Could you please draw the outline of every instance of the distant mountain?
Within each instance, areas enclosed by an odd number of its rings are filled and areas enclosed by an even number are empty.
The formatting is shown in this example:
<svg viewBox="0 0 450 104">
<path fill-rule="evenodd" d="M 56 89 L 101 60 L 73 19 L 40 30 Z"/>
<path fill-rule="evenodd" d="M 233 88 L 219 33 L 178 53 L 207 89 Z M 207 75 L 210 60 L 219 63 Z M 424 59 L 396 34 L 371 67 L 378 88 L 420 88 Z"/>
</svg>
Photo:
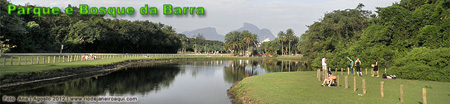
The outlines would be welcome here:
<svg viewBox="0 0 450 104">
<path fill-rule="evenodd" d="M 191 31 L 186 31 L 181 33 L 184 34 L 188 37 L 191 38 L 199 34 L 200 34 L 207 40 L 215 40 L 224 41 L 224 35 L 222 35 L 218 34 L 215 28 L 211 27 L 208 27 L 204 28 L 198 29 Z"/>
<path fill-rule="evenodd" d="M 248 31 L 257 35 L 258 35 L 259 42 L 260 41 L 262 41 L 268 38 L 271 40 L 274 40 L 275 38 L 275 37 L 270 30 L 266 29 L 260 29 L 256 26 L 252 24 L 248 23 L 244 23 L 242 28 L 237 29 L 236 31 L 241 31 L 248 30 Z"/>
<path fill-rule="evenodd" d="M 216 28 L 212 27 L 208 27 L 204 28 L 198 29 L 191 31 L 186 31 L 181 33 L 184 34 L 188 37 L 191 38 L 199 34 L 200 34 L 207 40 L 215 40 L 224 41 L 224 37 L 226 36 L 217 33 Z M 259 42 L 260 41 L 262 41 L 266 39 L 270 39 L 271 40 L 275 39 L 275 37 L 270 30 L 266 29 L 260 29 L 256 26 L 252 24 L 248 23 L 245 23 L 244 22 L 243 27 L 232 31 L 242 31 L 246 30 L 257 35 L 258 35 Z"/>
</svg>

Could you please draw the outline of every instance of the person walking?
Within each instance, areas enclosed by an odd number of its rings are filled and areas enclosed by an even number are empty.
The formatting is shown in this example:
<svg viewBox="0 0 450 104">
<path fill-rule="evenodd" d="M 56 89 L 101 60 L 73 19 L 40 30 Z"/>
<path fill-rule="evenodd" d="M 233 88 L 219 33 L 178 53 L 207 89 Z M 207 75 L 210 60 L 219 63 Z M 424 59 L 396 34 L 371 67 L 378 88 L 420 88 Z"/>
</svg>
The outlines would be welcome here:
<svg viewBox="0 0 450 104">
<path fill-rule="evenodd" d="M 355 63 L 356 69 L 356 71 L 357 75 L 362 76 L 361 68 L 360 65 L 361 67 L 361 63 L 358 57 Z"/>
<path fill-rule="evenodd" d="M 374 71 L 372 75 L 372 77 L 373 77 L 376 71 L 377 75 L 376 77 L 379 77 L 378 64 L 377 60 L 375 58 L 374 62 L 376 63 L 373 64 L 374 70 L 372 71 Z"/>
</svg>

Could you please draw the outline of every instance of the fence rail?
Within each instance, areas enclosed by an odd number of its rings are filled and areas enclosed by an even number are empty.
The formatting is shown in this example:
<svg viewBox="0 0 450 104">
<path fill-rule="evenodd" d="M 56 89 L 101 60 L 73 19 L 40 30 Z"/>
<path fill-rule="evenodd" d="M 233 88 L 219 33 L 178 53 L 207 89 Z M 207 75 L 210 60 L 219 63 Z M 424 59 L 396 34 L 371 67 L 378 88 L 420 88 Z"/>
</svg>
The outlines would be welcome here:
<svg viewBox="0 0 450 104">
<path fill-rule="evenodd" d="M 124 59 L 143 58 L 148 57 L 146 58 L 167 57 L 187 57 L 208 56 L 230 56 L 227 54 L 127 54 L 105 53 L 98 53 L 94 54 L 86 53 L 66 53 L 62 54 L 56 53 L 10 53 L 6 54 L 5 54 L 0 57 L 0 66 L 17 66 L 26 65 L 45 64 L 66 63 L 71 62 L 88 61 L 86 60 L 110 59 L 119 58 Z M 88 56 L 89 58 L 84 57 L 84 56 Z"/>
</svg>

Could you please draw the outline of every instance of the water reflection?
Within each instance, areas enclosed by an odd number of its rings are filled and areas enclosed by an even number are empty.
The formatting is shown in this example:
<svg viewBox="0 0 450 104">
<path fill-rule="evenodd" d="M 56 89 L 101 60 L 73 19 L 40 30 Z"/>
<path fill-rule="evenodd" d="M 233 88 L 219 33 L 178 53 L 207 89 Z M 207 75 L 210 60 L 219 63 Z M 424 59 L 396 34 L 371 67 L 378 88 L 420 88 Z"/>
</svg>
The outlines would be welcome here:
<svg viewBox="0 0 450 104">
<path fill-rule="evenodd" d="M 307 69 L 301 66 L 298 61 L 287 61 L 267 60 L 232 60 L 234 61 L 229 61 L 228 65 L 224 66 L 224 74 L 225 80 L 229 82 L 234 83 L 241 80 L 246 77 L 262 74 L 273 72 L 281 72 L 302 71 L 306 71 Z"/>
<path fill-rule="evenodd" d="M 179 67 L 173 66 L 154 66 L 150 68 L 150 66 L 141 66 L 137 67 L 133 67 L 118 71 L 104 76 L 85 78 L 81 78 L 66 82 L 47 86 L 31 90 L 20 92 L 12 93 L 7 95 L 23 95 L 32 96 L 30 95 L 43 96 L 62 95 L 71 96 L 85 96 L 104 95 L 108 92 L 110 95 L 133 94 L 146 94 L 153 91 L 157 91 L 161 89 L 161 87 L 169 87 L 174 78 L 180 71 Z"/>
<path fill-rule="evenodd" d="M 287 72 L 308 70 L 296 61 L 259 60 L 177 60 L 175 64 L 153 65 L 140 65 L 131 67 L 102 76 L 95 77 L 81 78 L 56 84 L 46 85 L 32 89 L 25 89 L 18 91 L 8 92 L 3 94 L 15 96 L 21 95 L 26 96 L 55 96 L 59 95 L 70 96 L 103 96 L 107 95 L 118 96 L 135 96 L 139 98 L 138 103 L 154 103 L 158 104 L 165 103 L 171 103 L 180 104 L 178 103 L 212 104 L 231 103 L 226 93 L 227 89 L 236 82 L 241 80 L 246 77 L 274 72 Z"/>
</svg>

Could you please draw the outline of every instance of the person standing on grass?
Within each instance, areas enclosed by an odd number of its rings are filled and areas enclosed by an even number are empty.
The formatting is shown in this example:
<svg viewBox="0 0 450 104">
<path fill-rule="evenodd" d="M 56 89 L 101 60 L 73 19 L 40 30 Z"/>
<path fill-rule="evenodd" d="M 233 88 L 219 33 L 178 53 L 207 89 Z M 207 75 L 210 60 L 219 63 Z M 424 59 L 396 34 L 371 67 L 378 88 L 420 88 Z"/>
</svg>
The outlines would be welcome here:
<svg viewBox="0 0 450 104">
<path fill-rule="evenodd" d="M 350 64 L 349 69 L 350 67 L 351 74 L 354 74 L 353 69 L 353 65 L 354 61 L 352 59 L 348 58 L 350 60 Z"/>
<path fill-rule="evenodd" d="M 355 63 L 356 69 L 356 71 L 357 75 L 362 76 L 361 68 L 360 65 L 361 67 L 361 63 L 358 57 Z"/>
<path fill-rule="evenodd" d="M 327 66 L 325 65 L 327 65 L 326 62 L 326 58 L 324 56 L 322 59 L 322 70 L 325 72 L 327 70 Z"/>
<path fill-rule="evenodd" d="M 378 64 L 377 60 L 375 58 L 374 62 L 376 63 L 373 64 L 374 70 L 373 69 L 374 73 L 372 74 L 372 78 L 373 77 L 376 71 L 377 75 L 376 77 L 379 77 Z"/>
</svg>

